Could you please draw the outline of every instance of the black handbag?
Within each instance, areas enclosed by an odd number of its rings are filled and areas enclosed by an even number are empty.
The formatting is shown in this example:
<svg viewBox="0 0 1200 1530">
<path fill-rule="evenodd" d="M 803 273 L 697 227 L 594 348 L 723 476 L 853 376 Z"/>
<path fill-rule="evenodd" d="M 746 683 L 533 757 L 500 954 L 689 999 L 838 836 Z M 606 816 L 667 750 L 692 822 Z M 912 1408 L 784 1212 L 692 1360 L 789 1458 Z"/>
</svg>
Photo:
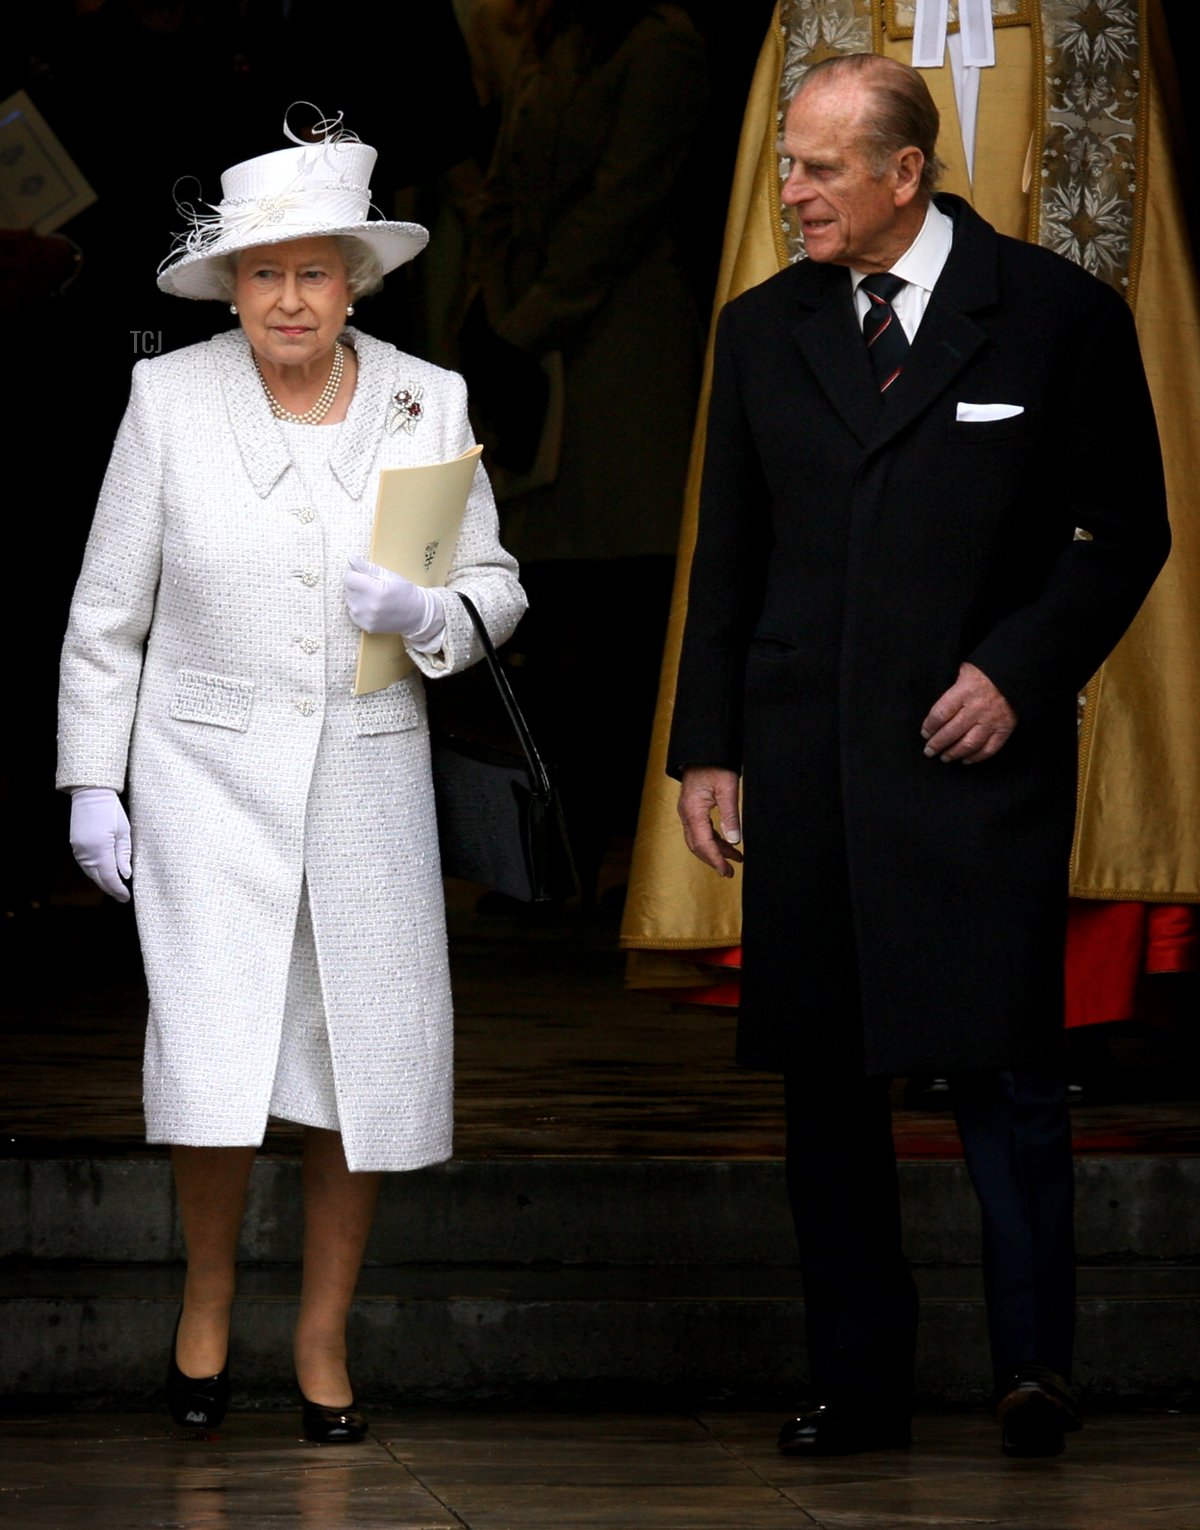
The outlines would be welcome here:
<svg viewBox="0 0 1200 1530">
<path fill-rule="evenodd" d="M 449 720 L 435 698 L 449 682 L 442 681 L 428 687 L 432 705 L 431 748 L 442 869 L 445 874 L 478 882 L 522 902 L 548 902 L 568 897 L 579 889 L 559 798 L 478 610 L 468 597 L 456 591 L 479 637 L 494 685 L 514 740 L 475 737 L 464 720 Z"/>
</svg>

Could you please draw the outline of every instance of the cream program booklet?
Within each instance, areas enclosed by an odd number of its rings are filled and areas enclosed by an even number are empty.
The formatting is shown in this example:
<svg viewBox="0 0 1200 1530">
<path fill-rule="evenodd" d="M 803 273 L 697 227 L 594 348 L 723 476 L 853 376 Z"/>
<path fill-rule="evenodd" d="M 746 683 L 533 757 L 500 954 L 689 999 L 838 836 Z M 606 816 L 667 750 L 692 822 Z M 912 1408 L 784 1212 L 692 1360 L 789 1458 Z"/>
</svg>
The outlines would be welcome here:
<svg viewBox="0 0 1200 1530">
<path fill-rule="evenodd" d="M 381 471 L 370 554 L 372 561 L 424 587 L 442 586 L 448 573 L 459 536 L 482 447 L 477 445 L 451 461 Z M 414 666 L 406 651 L 402 634 L 361 634 L 354 690 L 356 695 L 380 690 L 412 672 Z"/>
</svg>

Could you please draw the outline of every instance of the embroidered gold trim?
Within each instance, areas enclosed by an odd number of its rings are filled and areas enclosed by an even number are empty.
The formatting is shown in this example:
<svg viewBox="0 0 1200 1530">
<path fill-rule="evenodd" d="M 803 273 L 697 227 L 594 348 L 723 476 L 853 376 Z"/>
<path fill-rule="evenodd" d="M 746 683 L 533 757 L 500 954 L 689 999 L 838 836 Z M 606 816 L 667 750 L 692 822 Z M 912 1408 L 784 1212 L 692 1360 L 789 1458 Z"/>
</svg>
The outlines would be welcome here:
<svg viewBox="0 0 1200 1530">
<path fill-rule="evenodd" d="M 1141 88 L 1141 63 L 1147 48 L 1145 8 L 1138 0 L 1043 0 L 1035 24 L 1035 49 L 1043 70 L 1035 138 L 1042 146 L 1038 192 L 1031 197 L 1029 239 L 1078 263 L 1121 293 L 1132 305 L 1135 299 L 1143 230 L 1148 93 Z"/>
</svg>

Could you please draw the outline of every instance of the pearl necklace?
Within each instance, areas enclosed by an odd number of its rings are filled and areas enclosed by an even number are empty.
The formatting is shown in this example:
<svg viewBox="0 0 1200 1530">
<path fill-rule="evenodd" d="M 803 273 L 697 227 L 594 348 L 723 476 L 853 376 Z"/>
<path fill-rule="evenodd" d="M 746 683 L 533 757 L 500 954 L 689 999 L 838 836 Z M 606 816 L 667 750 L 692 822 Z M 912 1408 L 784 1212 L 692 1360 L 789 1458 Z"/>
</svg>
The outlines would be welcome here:
<svg viewBox="0 0 1200 1530">
<path fill-rule="evenodd" d="M 286 422 L 318 425 L 328 413 L 339 390 L 344 371 L 344 346 L 337 340 L 334 349 L 334 356 L 329 375 L 321 392 L 312 406 L 303 412 L 294 412 L 281 405 L 270 389 L 255 356 L 254 363 L 271 411 L 275 418 Z"/>
</svg>

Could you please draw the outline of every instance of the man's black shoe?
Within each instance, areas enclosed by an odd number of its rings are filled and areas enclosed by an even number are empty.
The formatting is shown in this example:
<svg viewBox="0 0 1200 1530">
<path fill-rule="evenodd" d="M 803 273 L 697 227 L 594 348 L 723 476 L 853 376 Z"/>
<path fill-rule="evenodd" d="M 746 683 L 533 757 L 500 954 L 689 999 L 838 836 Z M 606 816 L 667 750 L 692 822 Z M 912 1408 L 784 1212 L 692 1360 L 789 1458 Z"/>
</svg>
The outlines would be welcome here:
<svg viewBox="0 0 1200 1530">
<path fill-rule="evenodd" d="M 1004 1454 L 1016 1457 L 1049 1457 L 1063 1453 L 1065 1433 L 1080 1429 L 1083 1421 L 1078 1404 L 1063 1378 L 1040 1364 L 1019 1368 L 1011 1378 L 1011 1385 L 996 1406 L 995 1416 L 1002 1429 L 1001 1449 Z"/>
<path fill-rule="evenodd" d="M 876 1450 L 908 1447 L 911 1443 L 911 1422 L 907 1414 L 888 1412 L 844 1402 L 812 1405 L 785 1421 L 779 1434 L 778 1447 L 785 1454 L 796 1456 L 825 1456 L 844 1455 Z"/>
</svg>

